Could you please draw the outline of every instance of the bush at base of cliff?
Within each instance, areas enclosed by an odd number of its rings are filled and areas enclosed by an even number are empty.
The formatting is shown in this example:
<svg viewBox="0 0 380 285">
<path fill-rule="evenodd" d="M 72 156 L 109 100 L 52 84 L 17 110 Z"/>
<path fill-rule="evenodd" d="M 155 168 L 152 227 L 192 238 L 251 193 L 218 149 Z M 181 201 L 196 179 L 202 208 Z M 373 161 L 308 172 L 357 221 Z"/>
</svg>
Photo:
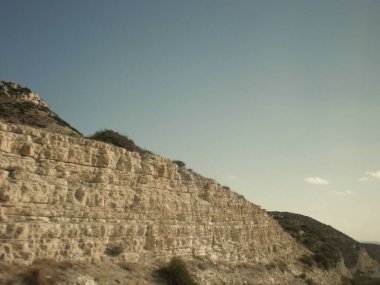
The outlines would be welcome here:
<svg viewBox="0 0 380 285">
<path fill-rule="evenodd" d="M 184 261 L 178 258 L 173 258 L 168 265 L 168 266 L 161 268 L 158 272 L 159 275 L 166 281 L 168 285 L 197 285 L 190 273 Z"/>
<path fill-rule="evenodd" d="M 34 262 L 31 266 L 25 269 L 21 274 L 22 284 L 27 285 L 54 285 L 58 284 L 56 279 L 57 275 L 57 263 L 53 260 L 48 259 L 44 259 L 39 261 Z"/>
</svg>

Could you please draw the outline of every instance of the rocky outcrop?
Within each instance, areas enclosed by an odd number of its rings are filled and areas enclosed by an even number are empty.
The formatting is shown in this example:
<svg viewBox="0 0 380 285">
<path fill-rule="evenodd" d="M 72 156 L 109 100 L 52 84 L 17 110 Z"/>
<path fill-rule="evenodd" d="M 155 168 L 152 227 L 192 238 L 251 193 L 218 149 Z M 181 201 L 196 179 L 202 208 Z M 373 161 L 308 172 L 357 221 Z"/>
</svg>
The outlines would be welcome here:
<svg viewBox="0 0 380 285">
<path fill-rule="evenodd" d="M 108 259 L 142 261 L 177 255 L 186 256 L 207 256 L 214 260 L 270 262 L 275 259 L 294 259 L 305 251 L 260 207 L 249 202 L 241 196 L 222 187 L 215 181 L 201 176 L 178 166 L 170 160 L 148 153 L 143 155 L 104 143 L 81 138 L 48 132 L 43 130 L 19 125 L 0 123 L 0 259 L 5 261 L 29 262 L 40 257 L 53 257 L 58 260 L 103 260 Z"/>
<path fill-rule="evenodd" d="M 11 123 L 27 125 L 39 128 L 42 128 L 49 131 L 72 136 L 82 136 L 79 131 L 76 130 L 63 120 L 34 92 L 27 88 L 23 87 L 16 83 L 5 81 L 0 81 L 0 120 Z"/>
</svg>

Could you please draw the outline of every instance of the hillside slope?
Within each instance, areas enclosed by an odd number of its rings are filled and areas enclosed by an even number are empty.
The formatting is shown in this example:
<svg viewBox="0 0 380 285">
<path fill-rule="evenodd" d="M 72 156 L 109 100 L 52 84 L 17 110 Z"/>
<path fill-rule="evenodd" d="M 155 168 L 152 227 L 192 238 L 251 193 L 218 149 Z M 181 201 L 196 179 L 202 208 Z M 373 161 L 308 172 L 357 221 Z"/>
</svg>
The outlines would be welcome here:
<svg viewBox="0 0 380 285">
<path fill-rule="evenodd" d="M 349 268 L 353 270 L 359 269 L 365 271 L 376 267 L 376 264 L 368 256 L 364 248 L 355 240 L 343 233 L 328 225 L 326 225 L 314 219 L 303 215 L 286 212 L 268 212 L 277 220 L 282 227 L 286 231 L 300 243 L 314 253 L 313 260 L 319 266 L 326 269 L 335 267 L 339 262 L 342 256 L 345 265 Z"/>
<path fill-rule="evenodd" d="M 361 247 L 362 245 L 367 251 L 370 256 L 380 264 L 380 246 L 379 244 L 367 243 L 361 243 Z"/>
<path fill-rule="evenodd" d="M 67 122 L 63 120 L 43 101 L 40 98 L 36 93 L 27 88 L 13 82 L 4 81 L 0 81 L 0 120 L 10 123 L 27 125 L 48 130 L 51 131 L 73 136 L 81 136 L 81 133 L 68 124 Z"/>
</svg>

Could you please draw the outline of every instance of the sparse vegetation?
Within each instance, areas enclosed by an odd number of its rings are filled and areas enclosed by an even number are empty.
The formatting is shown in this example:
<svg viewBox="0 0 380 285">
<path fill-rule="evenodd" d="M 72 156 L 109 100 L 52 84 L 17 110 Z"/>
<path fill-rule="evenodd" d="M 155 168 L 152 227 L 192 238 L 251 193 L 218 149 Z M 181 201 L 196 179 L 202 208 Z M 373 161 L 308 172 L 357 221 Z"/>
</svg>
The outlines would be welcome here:
<svg viewBox="0 0 380 285">
<path fill-rule="evenodd" d="M 327 270 L 336 266 L 336 265 L 340 259 L 341 256 L 339 250 L 330 244 L 324 243 L 317 248 L 315 253 L 313 256 L 313 258 L 317 265 L 319 267 Z"/>
<path fill-rule="evenodd" d="M 357 262 L 360 246 L 356 241 L 346 235 L 327 225 L 321 223 L 311 218 L 296 214 L 284 212 L 269 212 L 279 223 L 285 231 L 286 231 L 299 242 L 303 244 L 307 248 L 314 253 L 311 257 L 303 256 L 300 259 L 301 262 L 309 266 L 315 264 L 319 267 L 326 270 L 335 267 L 342 257 L 346 265 L 351 268 L 355 266 Z"/>
<path fill-rule="evenodd" d="M 57 274 L 57 263 L 53 260 L 48 259 L 44 259 L 35 262 L 30 266 L 25 269 L 21 274 L 22 284 L 25 285 L 58 285 Z"/>
<path fill-rule="evenodd" d="M 315 285 L 315 281 L 314 283 L 313 279 L 309 278 L 308 277 L 305 281 L 307 285 Z"/>
<path fill-rule="evenodd" d="M 168 266 L 161 268 L 158 272 L 161 278 L 162 278 L 166 281 L 168 285 L 197 285 L 197 284 L 191 275 L 187 267 L 185 262 L 179 258 L 173 258 L 168 265 Z"/>
<path fill-rule="evenodd" d="M 365 274 L 361 272 L 357 272 L 354 277 L 351 279 L 347 277 L 342 277 L 342 285 L 380 285 L 380 279 L 374 277 L 368 276 Z"/>
<path fill-rule="evenodd" d="M 12 102 L 7 99 L 0 102 L 0 119 L 4 120 L 7 122 L 17 124 L 23 124 L 41 128 L 46 128 L 52 125 L 59 126 L 71 129 L 75 133 L 82 136 L 82 134 L 63 120 L 55 113 L 51 109 L 46 106 L 28 101 L 19 100 L 22 95 L 31 93 L 32 91 L 28 88 L 9 82 L 1 81 L 0 86 L 0 100 L 3 95 L 12 96 L 16 99 Z"/>
<path fill-rule="evenodd" d="M 28 94 L 32 92 L 29 88 L 23 87 L 21 88 L 20 88 L 19 92 Z"/>
<path fill-rule="evenodd" d="M 302 255 L 299 259 L 299 261 L 306 265 L 310 267 L 312 267 L 314 263 L 313 260 L 313 258 L 309 255 L 304 255 L 306 254 Z"/>
<path fill-rule="evenodd" d="M 266 270 L 271 270 L 276 268 L 276 264 L 273 262 L 269 263 L 265 265 Z"/>
<path fill-rule="evenodd" d="M 360 244 L 364 247 L 370 256 L 370 257 L 374 259 L 379 263 L 380 263 L 380 245 L 378 244 L 364 243 Z"/>
<path fill-rule="evenodd" d="M 128 271 L 136 271 L 136 270 L 138 266 L 136 263 L 126 262 L 120 262 L 122 263 L 118 263 L 118 266 L 122 269 Z"/>
<path fill-rule="evenodd" d="M 245 200 L 246 200 L 245 196 L 236 192 L 233 193 L 237 194 L 238 198 Z"/>
</svg>

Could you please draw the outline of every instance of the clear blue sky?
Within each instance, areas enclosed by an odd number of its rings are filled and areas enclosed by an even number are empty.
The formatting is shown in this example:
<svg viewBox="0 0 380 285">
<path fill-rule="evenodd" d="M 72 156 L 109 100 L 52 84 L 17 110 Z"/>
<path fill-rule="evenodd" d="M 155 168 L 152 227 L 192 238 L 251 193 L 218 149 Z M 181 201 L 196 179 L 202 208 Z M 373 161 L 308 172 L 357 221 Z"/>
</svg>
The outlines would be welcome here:
<svg viewBox="0 0 380 285">
<path fill-rule="evenodd" d="M 355 0 L 297 1 L 243 1 L 204 0 L 146 1 L 1 0 L 0 79 L 15 81 L 36 91 L 63 118 L 87 135 L 101 128 L 112 128 L 131 137 L 138 144 L 168 158 L 184 160 L 188 167 L 206 176 L 214 178 L 266 209 L 296 212 L 311 216 L 335 227 L 360 240 L 380 240 L 380 172 L 380 107 L 380 1 Z"/>
</svg>

